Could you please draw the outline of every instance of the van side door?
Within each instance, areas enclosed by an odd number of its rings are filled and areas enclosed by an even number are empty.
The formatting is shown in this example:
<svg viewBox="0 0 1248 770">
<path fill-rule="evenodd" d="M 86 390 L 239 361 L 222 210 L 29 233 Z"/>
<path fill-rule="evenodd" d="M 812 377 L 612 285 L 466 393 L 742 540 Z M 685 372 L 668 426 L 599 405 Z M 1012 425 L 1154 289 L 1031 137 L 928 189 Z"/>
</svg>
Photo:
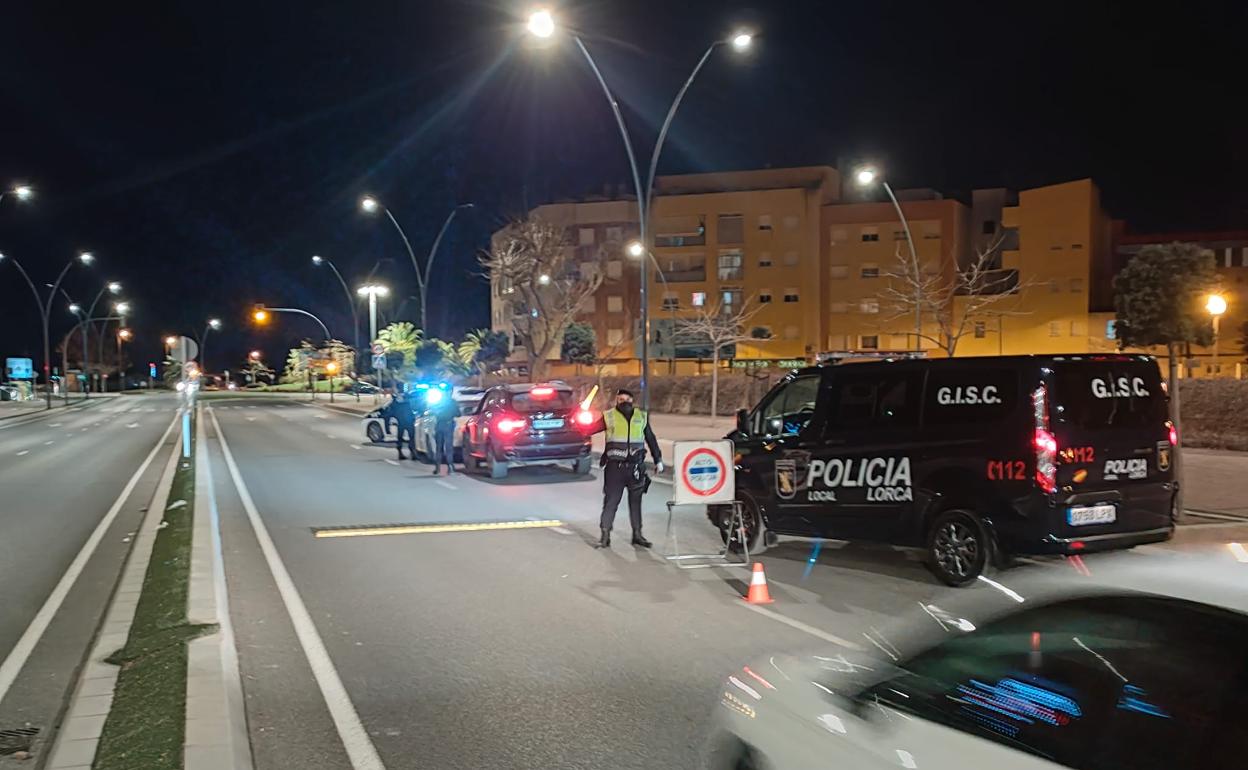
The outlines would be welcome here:
<svg viewBox="0 0 1248 770">
<path fill-rule="evenodd" d="M 822 537 L 889 541 L 901 522 L 909 515 L 914 499 L 913 464 L 917 457 L 920 394 L 923 382 L 922 372 L 914 366 L 888 365 L 847 365 L 836 370 L 825 386 L 828 409 L 823 436 L 811 458 L 807 474 L 806 495 L 818 507 L 815 519 Z"/>
<path fill-rule="evenodd" d="M 755 489 L 762 494 L 772 528 L 794 534 L 808 534 L 810 527 L 806 514 L 811 507 L 803 488 L 811 452 L 817 447 L 821 433 L 821 398 L 823 374 L 816 373 L 794 375 L 780 383 L 767 394 L 750 416 L 748 440 L 739 445 L 743 469 L 755 477 Z"/>
</svg>

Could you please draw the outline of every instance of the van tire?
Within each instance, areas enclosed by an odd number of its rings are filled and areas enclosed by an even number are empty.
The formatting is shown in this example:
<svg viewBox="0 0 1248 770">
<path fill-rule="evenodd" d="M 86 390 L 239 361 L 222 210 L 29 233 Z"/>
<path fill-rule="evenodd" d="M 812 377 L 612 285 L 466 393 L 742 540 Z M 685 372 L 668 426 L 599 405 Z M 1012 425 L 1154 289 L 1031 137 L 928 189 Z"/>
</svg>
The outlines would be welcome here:
<svg viewBox="0 0 1248 770">
<path fill-rule="evenodd" d="M 972 511 L 959 508 L 950 508 L 941 512 L 934 518 L 929 527 L 926 540 L 926 559 L 928 567 L 938 579 L 950 586 L 961 587 L 972 583 L 982 574 L 989 563 L 992 544 L 986 528 L 980 518 Z"/>
<path fill-rule="evenodd" d="M 742 503 L 748 551 L 751 556 L 763 553 L 769 545 L 775 542 L 774 536 L 770 537 L 759 507 L 755 500 L 748 495 L 742 495 Z M 737 554 L 743 553 L 740 535 L 736 531 L 729 533 L 732 517 L 732 505 L 719 506 L 717 526 L 720 532 L 722 542 L 726 544 L 730 552 Z"/>
</svg>

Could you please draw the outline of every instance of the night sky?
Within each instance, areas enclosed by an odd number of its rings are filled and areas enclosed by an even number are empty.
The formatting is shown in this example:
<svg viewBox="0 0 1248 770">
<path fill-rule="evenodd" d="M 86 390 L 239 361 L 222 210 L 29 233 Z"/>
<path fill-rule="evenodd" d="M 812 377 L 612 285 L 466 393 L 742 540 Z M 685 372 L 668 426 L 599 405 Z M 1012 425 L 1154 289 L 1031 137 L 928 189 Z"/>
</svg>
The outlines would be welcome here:
<svg viewBox="0 0 1248 770">
<path fill-rule="evenodd" d="M 164 334 L 201 330 L 207 317 L 220 316 L 228 328 L 210 339 L 210 368 L 239 368 L 246 350 L 260 346 L 274 363 L 302 336 L 319 336 L 311 323 L 287 316 L 262 332 L 247 327 L 250 304 L 293 305 L 318 311 L 336 336 L 351 339 L 348 302 L 331 273 L 310 263 L 313 253 L 331 257 L 352 284 L 381 262 L 377 275 L 394 289 L 390 317 L 417 317 L 415 276 L 398 235 L 386 222 L 359 213 L 357 199 L 368 191 L 384 200 L 403 224 L 422 259 L 448 210 L 461 201 L 477 205 L 452 226 L 434 271 L 429 320 L 432 334 L 448 338 L 489 323 L 488 287 L 477 274 L 476 255 L 500 223 L 539 203 L 602 190 L 628 180 L 625 158 L 606 101 L 570 42 L 536 51 L 519 34 L 528 2 L 183 2 L 5 2 L 0 13 L 0 184 L 27 181 L 39 190 L 31 206 L 0 202 L 0 251 L 18 257 L 41 283 L 82 248 L 98 255 L 94 269 L 73 271 L 65 286 L 80 302 L 111 278 L 124 281 L 138 338 L 130 358 L 141 367 L 158 356 Z M 1248 128 L 1233 116 L 1248 70 L 1248 3 L 1167 3 L 1154 13 L 1135 3 L 961 3 L 599 0 L 553 4 L 562 20 L 577 27 L 616 91 L 643 157 L 672 96 L 709 42 L 746 23 L 763 35 L 744 61 L 721 48 L 690 92 L 665 149 L 662 173 L 836 163 L 842 157 L 873 157 L 897 187 L 933 187 L 960 197 L 976 186 L 1021 188 L 1093 176 L 1110 211 L 1138 231 L 1248 227 Z M 34 301 L 10 265 L 0 264 L 0 357 L 36 354 L 40 344 Z M 55 340 L 72 324 L 60 301 L 53 316 Z"/>
</svg>

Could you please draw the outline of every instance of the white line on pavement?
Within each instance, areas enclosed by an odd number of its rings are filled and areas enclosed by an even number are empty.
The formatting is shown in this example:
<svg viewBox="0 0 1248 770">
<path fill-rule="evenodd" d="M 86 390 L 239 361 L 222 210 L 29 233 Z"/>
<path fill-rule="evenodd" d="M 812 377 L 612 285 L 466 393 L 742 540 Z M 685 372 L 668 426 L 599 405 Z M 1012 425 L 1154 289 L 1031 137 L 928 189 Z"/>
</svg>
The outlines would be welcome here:
<svg viewBox="0 0 1248 770">
<path fill-rule="evenodd" d="M 17 456 L 23 456 L 29 453 L 30 450 L 22 450 L 17 452 Z"/>
<path fill-rule="evenodd" d="M 126 425 L 127 428 L 136 428 L 140 425 L 136 421 L 135 423 L 131 423 Z"/>
<path fill-rule="evenodd" d="M 829 633 L 758 605 L 749 604 L 742 602 L 740 606 L 776 621 L 826 641 L 854 650 L 863 650 L 860 645 L 841 638 Z"/>
<path fill-rule="evenodd" d="M 353 444 L 348 445 L 353 449 L 358 450 L 359 450 L 363 447 L 359 446 L 361 445 Z"/>
<path fill-rule="evenodd" d="M 332 439 L 336 439 L 336 436 L 332 434 L 325 434 L 327 438 Z"/>
<path fill-rule="evenodd" d="M 570 535 L 574 534 L 572 530 L 562 527 L 553 527 L 552 530 L 558 533 L 565 535 Z"/>
<path fill-rule="evenodd" d="M 434 482 L 438 485 L 447 489 L 453 490 L 457 490 L 459 488 L 448 481 L 439 479 Z"/>
<path fill-rule="evenodd" d="M 385 458 L 385 462 L 392 465 L 397 466 L 401 465 L 398 461 L 390 458 Z"/>
<path fill-rule="evenodd" d="M 126 501 L 169 435 L 177 421 L 175 417 L 104 516 L 90 535 L 29 625 L 0 666 L 0 697 L 1 701 L 63 603 L 68 593 L 112 524 Z"/>
<path fill-rule="evenodd" d="M 302 647 L 332 717 L 349 759 L 355 770 L 384 770 L 384 766 L 348 694 L 307 609 L 275 546 L 242 478 L 215 413 L 210 410 L 217 437 L 228 469 Z"/>
<path fill-rule="evenodd" d="M 54 441 L 52 440 L 47 440 L 49 441 L 45 441 L 44 444 L 46 446 L 54 444 Z"/>
<path fill-rule="evenodd" d="M 63 425 L 60 423 L 53 423 L 48 426 L 51 428 L 55 428 L 60 427 Z"/>
</svg>

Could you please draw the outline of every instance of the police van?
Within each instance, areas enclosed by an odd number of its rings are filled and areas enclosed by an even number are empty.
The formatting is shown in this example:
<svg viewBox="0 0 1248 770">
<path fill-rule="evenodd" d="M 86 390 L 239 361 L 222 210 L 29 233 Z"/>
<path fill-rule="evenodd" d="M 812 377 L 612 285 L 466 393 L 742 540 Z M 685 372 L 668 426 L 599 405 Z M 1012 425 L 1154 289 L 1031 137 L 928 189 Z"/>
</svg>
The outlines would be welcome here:
<svg viewBox="0 0 1248 770">
<path fill-rule="evenodd" d="M 1177 484 L 1172 465 L 1177 435 L 1168 417 L 1168 396 L 1155 358 L 1135 355 L 1068 355 L 900 360 L 818 366 L 794 371 L 777 384 L 753 410 L 741 410 L 735 432 L 737 497 L 745 505 L 745 541 L 753 553 L 783 535 L 880 542 L 924 548 L 927 563 L 938 578 L 955 587 L 975 580 L 990 563 L 1005 565 L 1011 555 L 1087 553 L 1167 540 L 1174 532 Z M 729 531 L 730 509 L 712 506 L 707 513 L 726 541 L 738 549 L 740 534 Z"/>
</svg>

